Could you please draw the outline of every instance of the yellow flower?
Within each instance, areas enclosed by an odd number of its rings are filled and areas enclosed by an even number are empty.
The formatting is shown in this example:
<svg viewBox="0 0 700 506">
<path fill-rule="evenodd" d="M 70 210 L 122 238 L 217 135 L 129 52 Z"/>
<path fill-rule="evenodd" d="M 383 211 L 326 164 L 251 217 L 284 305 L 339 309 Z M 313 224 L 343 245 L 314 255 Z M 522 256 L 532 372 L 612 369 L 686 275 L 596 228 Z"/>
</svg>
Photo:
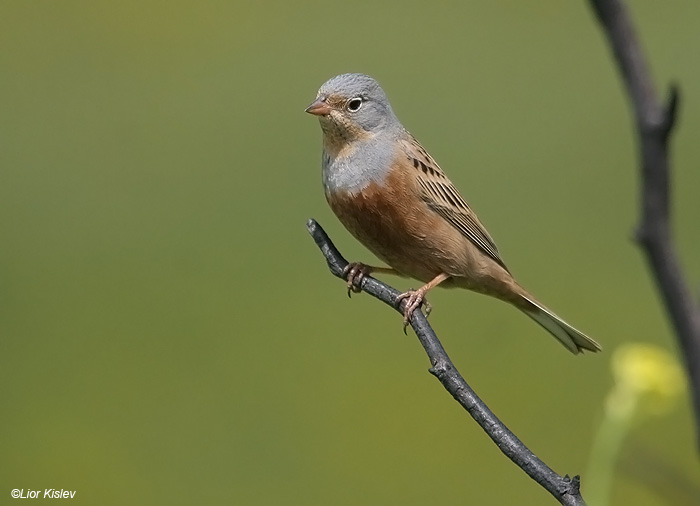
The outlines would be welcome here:
<svg viewBox="0 0 700 506">
<path fill-rule="evenodd" d="M 683 372 L 674 357 L 663 349 L 656 346 L 644 344 L 625 344 L 614 350 L 611 366 L 615 382 L 607 397 L 605 407 L 605 415 L 601 421 L 592 449 L 588 473 L 589 484 L 588 493 L 589 504 L 604 506 L 609 504 L 615 465 L 624 440 L 636 421 L 644 415 L 660 414 L 672 407 L 674 402 L 683 391 L 685 384 Z"/>
<path fill-rule="evenodd" d="M 612 358 L 612 368 L 615 381 L 615 386 L 608 399 L 608 410 L 611 415 L 623 416 L 632 412 L 637 407 L 644 409 L 650 414 L 660 414 L 671 408 L 678 397 L 684 390 L 685 382 L 683 373 L 676 359 L 668 352 L 657 346 L 645 344 L 626 344 L 616 349 Z"/>
</svg>

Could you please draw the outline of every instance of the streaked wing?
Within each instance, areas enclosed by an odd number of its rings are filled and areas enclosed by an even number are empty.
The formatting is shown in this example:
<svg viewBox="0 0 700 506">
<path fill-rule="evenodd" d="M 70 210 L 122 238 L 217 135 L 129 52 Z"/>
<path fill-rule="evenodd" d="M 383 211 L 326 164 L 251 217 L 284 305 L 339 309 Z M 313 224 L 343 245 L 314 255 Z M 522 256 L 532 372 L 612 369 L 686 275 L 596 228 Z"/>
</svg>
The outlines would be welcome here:
<svg viewBox="0 0 700 506">
<path fill-rule="evenodd" d="M 422 196 L 426 203 L 491 258 L 508 271 L 493 240 L 472 210 L 442 170 L 422 146 L 409 133 L 409 138 L 401 141 L 409 161 L 416 170 L 422 191 Z"/>
</svg>

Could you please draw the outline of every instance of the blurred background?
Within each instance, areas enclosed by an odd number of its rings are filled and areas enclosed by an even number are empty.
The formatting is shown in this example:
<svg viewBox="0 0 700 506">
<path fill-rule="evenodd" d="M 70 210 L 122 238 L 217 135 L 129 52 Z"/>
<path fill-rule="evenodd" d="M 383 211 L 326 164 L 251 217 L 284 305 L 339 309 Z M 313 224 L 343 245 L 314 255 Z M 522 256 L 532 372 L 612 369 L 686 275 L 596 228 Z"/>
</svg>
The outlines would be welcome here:
<svg viewBox="0 0 700 506">
<path fill-rule="evenodd" d="M 284 2 L 201 1 L 37 2 L 10 0 L 0 3 L 0 388 L 3 409 L 0 445 L 0 497 L 15 489 L 76 489 L 74 504 L 415 505 L 435 502 L 482 504 L 554 504 L 548 494 L 505 458 L 427 371 L 429 363 L 414 335 L 403 336 L 400 316 L 364 294 L 348 299 L 342 281 L 332 277 L 304 227 L 308 217 L 317 218 L 347 258 L 372 262 L 372 256 L 343 229 L 326 205 L 320 183 L 321 134 L 316 119 L 303 113 L 324 80 L 342 72 L 365 72 L 379 79 L 403 123 L 431 152 L 487 225 L 511 270 L 540 300 L 604 345 L 604 354 L 573 357 L 534 323 L 503 303 L 464 291 L 435 291 L 431 321 L 462 374 L 508 426 L 559 474 L 585 473 L 612 380 L 610 361 L 617 346 L 631 342 L 650 343 L 676 354 L 676 344 L 639 250 L 631 240 L 638 212 L 636 152 L 628 106 L 606 44 L 586 2 Z M 673 140 L 675 232 L 684 266 L 694 287 L 700 277 L 700 198 L 700 67 L 698 62 L 700 3 L 637 0 L 632 11 L 660 90 L 673 79 L 682 89 L 680 120 Z M 640 470 L 698 486 L 700 471 L 688 394 L 664 415 L 637 421 L 624 444 L 614 480 L 612 503 L 644 505 L 673 504 L 669 482 L 653 486 Z M 416 284 L 408 280 L 387 279 L 401 290 Z M 639 467 L 625 472 L 625 458 Z"/>
</svg>

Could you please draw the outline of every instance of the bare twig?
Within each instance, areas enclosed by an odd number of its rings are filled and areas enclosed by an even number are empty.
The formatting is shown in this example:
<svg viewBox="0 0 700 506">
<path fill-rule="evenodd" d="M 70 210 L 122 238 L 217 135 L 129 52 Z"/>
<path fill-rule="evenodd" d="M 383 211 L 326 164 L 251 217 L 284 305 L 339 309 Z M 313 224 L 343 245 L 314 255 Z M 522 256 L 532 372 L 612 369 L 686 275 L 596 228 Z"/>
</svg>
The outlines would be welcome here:
<svg viewBox="0 0 700 506">
<path fill-rule="evenodd" d="M 430 371 L 442 384 L 447 391 L 462 405 L 505 455 L 558 500 L 562 505 L 573 506 L 585 505 L 579 491 L 579 477 L 560 476 L 535 455 L 496 417 L 465 381 L 453 364 L 430 325 L 420 311 L 415 311 L 411 324 L 432 365 Z M 313 220 L 308 220 L 307 228 L 323 254 L 333 275 L 343 278 L 343 271 L 348 263 L 338 251 L 319 224 Z M 392 307 L 402 313 L 406 301 L 402 300 L 400 306 L 396 307 L 396 298 L 401 293 L 373 277 L 365 276 L 360 283 L 362 290 Z"/>
<path fill-rule="evenodd" d="M 636 237 L 647 258 L 651 272 L 660 291 L 667 311 L 670 316 L 685 362 L 692 389 L 698 435 L 700 439 L 700 307 L 693 297 L 684 276 L 672 237 L 670 222 L 670 173 L 669 138 L 675 122 L 679 94 L 676 86 L 671 86 L 667 104 L 663 105 L 657 95 L 629 14 L 623 0 L 591 0 L 591 4 L 605 32 L 627 91 L 634 113 L 640 153 L 641 199 L 641 216 Z"/>
</svg>

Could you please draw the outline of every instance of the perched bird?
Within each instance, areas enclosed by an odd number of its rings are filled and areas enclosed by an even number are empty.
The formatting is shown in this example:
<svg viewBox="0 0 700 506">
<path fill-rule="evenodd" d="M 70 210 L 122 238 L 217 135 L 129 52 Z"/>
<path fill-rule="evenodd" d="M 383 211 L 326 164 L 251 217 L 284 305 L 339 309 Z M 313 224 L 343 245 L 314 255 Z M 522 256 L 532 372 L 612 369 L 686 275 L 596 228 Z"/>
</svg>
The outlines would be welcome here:
<svg viewBox="0 0 700 506">
<path fill-rule="evenodd" d="M 407 299 L 404 315 L 404 330 L 415 310 L 425 304 L 427 314 L 430 310 L 424 295 L 437 285 L 464 288 L 495 297 L 515 306 L 547 330 L 574 354 L 584 350 L 596 352 L 602 348 L 596 342 L 568 324 L 540 303 L 515 281 L 505 264 L 493 240 L 476 215 L 432 157 L 402 125 L 394 113 L 383 90 L 373 78 L 356 72 L 335 76 L 322 85 L 315 100 L 305 111 L 318 117 L 323 134 L 322 175 L 326 198 L 332 210 L 350 233 L 391 267 L 375 267 L 352 262 L 345 271 L 349 291 L 358 287 L 363 277 L 374 272 L 396 274 L 417 279 L 426 285 L 399 295 L 399 301 Z"/>
</svg>

